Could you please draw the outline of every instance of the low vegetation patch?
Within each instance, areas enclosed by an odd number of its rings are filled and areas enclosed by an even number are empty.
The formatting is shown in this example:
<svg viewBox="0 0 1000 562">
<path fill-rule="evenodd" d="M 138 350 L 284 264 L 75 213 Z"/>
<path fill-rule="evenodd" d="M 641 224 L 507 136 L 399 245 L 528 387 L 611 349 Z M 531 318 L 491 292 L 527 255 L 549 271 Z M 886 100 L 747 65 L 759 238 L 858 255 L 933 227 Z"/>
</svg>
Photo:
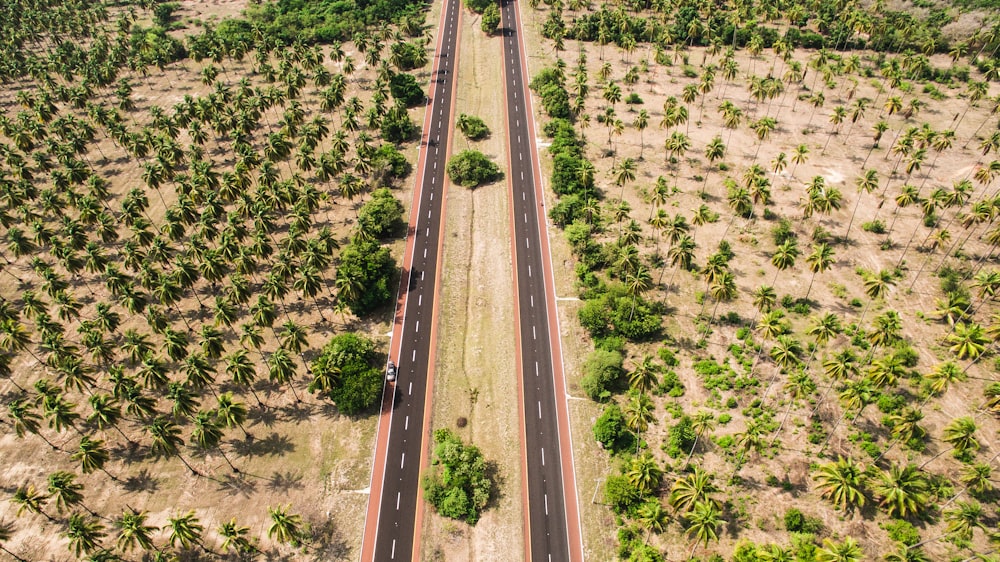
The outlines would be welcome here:
<svg viewBox="0 0 1000 562">
<path fill-rule="evenodd" d="M 434 432 L 433 470 L 431 475 L 426 476 L 423 485 L 429 502 L 443 516 L 464 521 L 471 525 L 475 525 L 495 492 L 495 484 L 489 474 L 489 465 L 477 446 L 464 444 L 458 436 L 448 429 L 439 429 Z"/>
<path fill-rule="evenodd" d="M 473 150 L 465 150 L 451 158 L 447 166 L 447 170 L 450 180 L 465 187 L 473 188 L 499 180 L 503 177 L 503 173 L 497 165 L 481 152 Z"/>
</svg>

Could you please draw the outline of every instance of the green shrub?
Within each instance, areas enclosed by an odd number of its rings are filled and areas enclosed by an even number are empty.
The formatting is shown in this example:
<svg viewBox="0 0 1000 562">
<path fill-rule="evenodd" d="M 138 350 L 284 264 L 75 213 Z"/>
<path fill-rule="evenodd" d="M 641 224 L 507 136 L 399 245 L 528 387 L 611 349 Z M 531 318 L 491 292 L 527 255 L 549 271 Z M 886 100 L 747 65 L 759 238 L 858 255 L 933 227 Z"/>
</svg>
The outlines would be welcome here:
<svg viewBox="0 0 1000 562">
<path fill-rule="evenodd" d="M 671 458 L 677 458 L 686 454 L 692 446 L 696 438 L 696 434 L 692 426 L 692 419 L 688 416 L 682 416 L 678 423 L 668 429 L 667 441 L 665 451 Z"/>
<path fill-rule="evenodd" d="M 479 151 L 471 150 L 465 150 L 450 159 L 447 165 L 447 171 L 451 180 L 459 185 L 472 188 L 498 180 L 504 176 L 498 166 Z"/>
<path fill-rule="evenodd" d="M 494 2 L 490 2 L 488 6 L 483 10 L 480 27 L 482 31 L 488 35 L 493 35 L 497 30 L 501 21 L 499 9 L 498 5 Z"/>
<path fill-rule="evenodd" d="M 665 366 L 670 367 L 674 367 L 678 366 L 680 362 L 676 357 L 674 351 L 666 347 L 661 347 L 658 351 L 658 355 L 661 360 Z"/>
<path fill-rule="evenodd" d="M 307 388 L 310 393 L 327 396 L 336 404 L 339 411 L 346 415 L 352 415 L 362 412 L 379 402 L 383 384 L 380 356 L 375 350 L 375 346 L 372 341 L 360 335 L 348 332 L 334 337 L 326 344 L 320 354 L 310 365 L 310 373 L 314 377 Z"/>
<path fill-rule="evenodd" d="M 772 236 L 776 246 L 780 246 L 790 240 L 796 240 L 797 236 L 792 227 L 792 223 L 788 219 L 782 218 L 776 226 L 772 230 Z"/>
<path fill-rule="evenodd" d="M 886 232 L 886 228 L 885 223 L 880 219 L 876 219 L 878 220 L 867 222 L 862 223 L 862 230 L 868 232 L 876 234 L 883 234 Z"/>
<path fill-rule="evenodd" d="M 382 120 L 381 131 L 383 138 L 388 141 L 394 143 L 402 143 L 413 139 L 418 130 L 416 125 L 410 117 L 405 108 L 399 106 L 395 106 L 388 110 Z"/>
<path fill-rule="evenodd" d="M 339 298 L 343 299 L 354 314 L 361 316 L 391 301 L 393 294 L 392 281 L 396 272 L 396 264 L 390 253 L 388 248 L 380 246 L 376 241 L 356 237 L 341 252 L 340 263 L 336 274 Z"/>
<path fill-rule="evenodd" d="M 920 540 L 920 533 L 912 524 L 905 520 L 899 519 L 892 519 L 881 526 L 886 530 L 888 535 L 891 540 L 910 546 L 917 544 Z"/>
<path fill-rule="evenodd" d="M 388 188 L 381 188 L 374 191 L 371 198 L 362 207 L 358 213 L 358 226 L 360 230 L 375 238 L 381 238 L 398 233 L 403 225 L 402 217 L 404 209 L 402 204 L 392 193 Z"/>
<path fill-rule="evenodd" d="M 412 167 L 404 155 L 393 144 L 383 144 L 373 153 L 372 160 L 373 177 L 378 178 L 378 184 L 383 185 L 392 180 L 405 178 L 411 172 Z"/>
<path fill-rule="evenodd" d="M 597 349 L 590 353 L 583 366 L 584 376 L 581 381 L 581 385 L 586 394 L 593 400 L 604 400 L 610 395 L 610 391 L 618 386 L 624 373 L 622 355 L 616 351 L 609 351 Z"/>
<path fill-rule="evenodd" d="M 412 107 L 424 102 L 425 98 L 425 94 L 413 76 L 405 73 L 398 73 L 392 75 L 389 81 L 390 92 L 393 97 L 407 107 Z"/>
<path fill-rule="evenodd" d="M 684 395 L 685 389 L 678 376 L 673 370 L 667 370 L 663 375 L 656 389 L 657 394 L 664 394 L 676 398 Z"/>
<path fill-rule="evenodd" d="M 622 474 L 616 474 L 608 477 L 605 483 L 604 494 L 605 503 L 611 506 L 614 511 L 619 514 L 625 514 L 631 512 L 637 508 L 642 499 L 642 495 L 629 478 Z"/>
<path fill-rule="evenodd" d="M 431 474 L 424 479 L 423 486 L 428 500 L 440 514 L 446 517 L 463 520 L 471 525 L 475 525 L 494 492 L 495 485 L 487 474 L 487 463 L 478 447 L 464 444 L 459 437 L 447 429 L 439 429 L 434 432 L 433 470 Z"/>
<path fill-rule="evenodd" d="M 595 422 L 593 429 L 594 438 L 606 449 L 616 452 L 627 449 L 631 450 L 632 436 L 626 426 L 624 417 L 620 408 L 617 404 L 609 404 Z"/>
<path fill-rule="evenodd" d="M 787 531 L 795 533 L 804 533 L 815 534 L 822 530 L 822 522 L 819 518 L 808 517 L 796 508 L 789 508 L 784 515 L 784 522 Z"/>
<path fill-rule="evenodd" d="M 464 113 L 459 115 L 456 122 L 457 127 L 469 140 L 480 140 L 487 137 L 491 132 L 483 120 L 477 116 L 469 115 Z"/>
</svg>

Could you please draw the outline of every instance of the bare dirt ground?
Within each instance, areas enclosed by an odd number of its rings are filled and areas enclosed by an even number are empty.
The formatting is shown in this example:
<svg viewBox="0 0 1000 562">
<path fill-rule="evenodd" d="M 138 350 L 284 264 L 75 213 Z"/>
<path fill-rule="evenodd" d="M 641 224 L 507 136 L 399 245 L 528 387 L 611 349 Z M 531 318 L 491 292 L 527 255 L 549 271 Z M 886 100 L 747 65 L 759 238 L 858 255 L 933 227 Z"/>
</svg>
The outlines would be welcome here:
<svg viewBox="0 0 1000 562">
<path fill-rule="evenodd" d="M 734 311 L 746 322 L 755 317 L 751 293 L 758 285 L 774 285 L 779 297 L 803 298 L 813 278 L 805 262 L 816 227 L 842 237 L 859 196 L 854 182 L 864 168 L 878 170 L 880 185 L 872 194 L 863 194 L 850 233 L 850 246 L 834 245 L 837 261 L 830 270 L 817 275 L 808 298 L 818 303 L 811 316 L 787 313 L 794 335 L 806 344 L 813 338 L 803 335 L 812 316 L 834 311 L 845 325 L 859 321 L 867 303 L 858 270 L 893 269 L 903 256 L 904 276 L 884 300 L 875 301 L 866 312 L 865 325 L 890 308 L 902 316 L 903 335 L 920 355 L 916 371 L 924 374 L 952 355 L 941 341 L 951 328 L 934 318 L 935 299 L 943 297 L 933 273 L 942 263 L 973 267 L 992 249 L 980 239 L 986 228 L 965 229 L 953 221 L 957 208 L 937 210 L 940 220 L 934 229 L 925 227 L 919 204 L 900 209 L 894 201 L 904 183 L 920 187 L 921 196 L 968 178 L 974 182 L 973 201 L 992 193 L 996 186 L 975 182 L 971 174 L 991 160 L 976 148 L 997 127 L 988 99 L 970 107 L 964 86 L 935 85 L 946 99 L 932 100 L 917 83 L 890 91 L 879 77 L 833 76 L 833 87 L 825 87 L 811 67 L 802 83 L 785 84 L 785 93 L 774 100 L 755 103 L 747 89 L 749 75 L 783 77 L 788 66 L 767 50 L 755 58 L 737 50 L 739 77 L 728 81 L 717 70 L 713 90 L 689 103 L 682 100 L 684 86 L 699 83 L 702 61 L 719 62 L 701 49 L 683 50 L 666 66 L 657 65 L 644 44 L 629 55 L 613 47 L 567 41 L 563 57 L 569 84 L 580 53 L 586 54 L 590 88 L 584 112 L 591 117 L 588 127 L 576 126 L 585 135 L 608 217 L 621 193 L 644 234 L 638 245 L 642 256 L 666 255 L 667 246 L 646 221 L 655 209 L 648 196 L 659 175 L 678 188 L 661 209 L 691 218 L 702 203 L 721 216 L 718 222 L 691 228 L 697 244 L 695 264 L 703 264 L 722 238 L 730 241 L 736 256 L 731 263 L 739 293 L 734 301 L 718 305 L 717 318 Z M 706 438 L 694 458 L 702 468 L 715 473 L 731 506 L 720 542 L 696 553 L 731 553 L 738 541 L 781 542 L 783 510 L 793 506 L 824 521 L 823 536 L 856 537 L 872 560 L 892 547 L 877 514 L 845 516 L 817 496 L 809 464 L 845 454 L 868 463 L 871 459 L 847 438 L 861 430 L 872 433 L 884 448 L 889 441 L 875 406 L 869 406 L 856 424 L 842 423 L 824 452 L 806 440 L 809 414 L 827 386 L 819 361 L 849 342 L 842 335 L 814 355 L 810 370 L 821 388 L 809 401 L 796 403 L 774 449 L 752 459 L 740 472 L 742 487 L 723 485 L 734 468 L 722 449 Z M 760 390 L 735 396 L 739 407 L 729 410 L 707 391 L 691 367 L 693 360 L 709 356 L 725 361 L 737 328 L 716 324 L 700 348 L 695 317 L 703 311 L 712 315 L 716 302 L 700 303 L 706 287 L 701 275 L 674 271 L 668 264 L 660 284 L 660 269 L 651 271 L 655 286 L 644 296 L 667 303 L 669 313 L 664 320 L 665 341 L 627 347 L 626 369 L 664 345 L 680 351 L 677 372 L 687 391 L 681 399 L 657 398 L 656 420 L 645 437 L 658 460 L 665 465 L 664 500 L 678 464 L 659 450 L 676 418 L 662 408 L 676 404 L 689 416 L 703 409 L 732 415 L 732 421 L 715 429 L 713 439 L 736 435 L 746 428 L 741 411 L 773 381 L 766 398 L 781 417 L 789 404 L 781 385 L 786 379 L 764 354 L 754 370 L 763 383 Z M 978 411 L 984 385 L 997 378 L 990 358 L 970 366 L 970 380 L 929 401 L 922 424 L 931 437 L 922 455 L 896 445 L 885 457 L 895 462 L 923 462 L 948 446 L 939 440 L 943 426 L 958 416 L 975 416 L 983 462 L 996 455 L 997 420 Z M 588 401 L 574 401 L 574 436 L 578 436 L 576 461 L 587 552 L 596 559 L 614 558 L 609 509 L 591 503 L 595 482 L 606 476 L 612 461 L 594 445 L 590 429 L 601 408 Z M 769 211 L 792 222 L 802 252 L 795 267 L 779 272 L 771 265 L 773 220 L 733 218 L 722 182 L 728 176 L 741 183 L 744 171 L 755 162 L 764 168 L 772 184 Z M 891 148 L 899 132 L 926 123 L 935 130 L 955 129 L 954 146 L 941 152 L 929 148 L 922 166 L 910 175 Z M 624 97 L 635 91 L 644 102 L 637 106 L 616 103 L 615 112 L 625 125 L 624 134 L 608 143 L 609 131 L 596 120 L 608 104 L 602 97 L 601 67 L 607 64 Z M 582 359 L 593 345 L 579 329 L 572 300 L 560 302 L 569 381 L 579 383 Z M 817 175 L 844 194 L 842 208 L 830 214 L 804 218 L 801 204 L 806 186 Z M 556 61 L 551 43 L 539 37 L 547 12 L 524 7 L 531 75 Z M 550 229 L 560 297 L 576 293 L 572 259 L 560 229 Z M 691 547 L 673 518 L 665 533 L 651 540 L 674 561 Z M 689 122 L 665 129 L 659 126 L 669 95 L 689 109 Z M 691 148 L 674 163 L 668 163 L 664 143 L 674 131 L 688 135 Z M 613 167 L 625 157 L 637 161 L 637 179 L 622 189 L 615 185 Z M 809 148 L 807 161 L 774 174 L 771 162 L 782 151 L 790 159 L 800 143 Z M 724 128 L 718 107 L 726 99 L 744 110 L 744 118 L 738 130 Z M 924 107 L 910 116 L 883 110 L 889 96 L 924 102 Z M 724 171 L 703 156 L 707 143 L 718 134 L 727 146 Z M 746 123 L 766 115 L 777 119 L 777 129 L 762 143 Z M 945 454 L 927 468 L 954 481 L 961 464 Z M 829 430 L 842 412 L 834 392 L 819 411 Z M 862 223 L 882 219 L 895 246 L 880 250 L 886 236 L 862 231 Z M 625 72 L 645 58 L 650 68 L 633 87 L 623 82 Z M 873 100 L 855 124 L 850 123 L 850 105 L 860 97 Z M 929 236 L 939 229 L 948 229 L 952 237 L 942 248 L 930 249 Z M 942 559 L 957 549 L 941 542 L 924 546 L 933 558 Z M 882 118 L 890 125 L 878 148 L 873 148 L 872 126 Z M 964 245 L 967 260 L 944 259 L 944 251 L 957 242 Z M 817 109 L 798 96 L 823 90 L 826 104 Z M 849 112 L 839 129 L 829 122 L 833 108 L 842 104 Z M 649 112 L 649 127 L 640 134 L 632 124 L 640 108 Z M 975 319 L 987 325 L 995 304 L 974 298 L 982 307 Z M 767 476 L 790 479 L 790 492 L 766 484 Z M 921 527 L 923 539 L 941 534 L 942 523 Z M 805 66 L 816 53 L 798 50 L 793 57 Z M 620 229 L 609 217 L 606 240 L 612 240 Z M 949 58 L 934 56 L 930 63 L 938 67 L 952 66 Z M 688 60 L 698 77 L 684 77 L 681 69 Z M 543 152 L 543 168 L 551 172 L 551 161 Z M 913 394 L 917 382 L 900 382 Z"/>
<path fill-rule="evenodd" d="M 505 180 L 471 190 L 453 184 L 448 186 L 441 294 L 439 306 L 439 331 L 432 419 L 432 429 L 451 427 L 466 441 L 479 447 L 488 461 L 495 463 L 500 495 L 494 499 L 474 528 L 439 516 L 427 508 L 421 547 L 421 560 L 485 560 L 512 561 L 524 558 L 517 376 L 515 353 L 509 224 L 508 188 Z M 451 149 L 453 154 L 469 148 L 479 150 L 501 165 L 506 162 L 506 139 L 501 78 L 492 62 L 500 53 L 499 37 L 485 37 L 474 14 L 463 10 L 455 115 L 464 113 L 482 118 L 492 134 L 479 142 L 469 142 L 457 129 L 452 132 Z M 458 423 L 459 417 L 468 422 L 463 428 Z"/>
<path fill-rule="evenodd" d="M 268 409 L 258 410 L 254 397 L 226 383 L 224 365 L 218 368 L 219 391 L 233 391 L 251 410 L 245 427 L 252 441 L 237 430 L 228 431 L 222 448 L 241 472 L 236 476 L 217 452 L 203 454 L 186 445 L 180 452 L 203 477 L 192 476 L 178 460 L 148 460 L 145 446 L 135 455 L 128 454 L 115 431 L 96 434 L 112 447 L 112 457 L 105 469 L 119 481 L 111 483 L 102 472 L 80 476 L 87 507 L 113 518 L 127 508 L 149 512 L 148 524 L 161 528 L 169 518 L 193 509 L 205 527 L 204 547 L 222 557 L 216 526 L 235 517 L 247 527 L 268 560 L 354 560 L 359 552 L 369 483 L 376 417 L 369 415 L 353 418 L 340 415 L 332 405 L 306 393 L 301 361 L 295 386 L 302 401 L 268 383 L 266 367 L 258 364 L 256 390 Z M 78 471 L 78 464 L 68 458 L 80 438 L 72 430 L 59 434 L 43 429 L 63 451 L 52 451 L 31 434 L 19 440 L 6 430 L 0 440 L 0 454 L 4 466 L 0 481 L 6 498 L 19 485 L 30 483 L 44 491 L 46 475 L 56 470 Z M 285 302 L 290 319 L 308 328 L 306 360 L 311 360 L 331 336 L 348 330 L 362 333 L 384 347 L 391 320 L 391 309 L 364 321 L 333 313 L 331 294 L 325 290 L 315 299 L 303 299 L 291 292 Z M 131 75 L 136 109 L 126 112 L 129 128 L 144 125 L 153 105 L 167 110 L 187 96 L 204 96 L 212 90 L 199 80 L 202 64 L 187 60 L 145 77 Z M 17 506 L 5 500 L 0 503 L 0 521 L 16 521 L 13 534 L 3 545 L 27 560 L 67 560 L 66 540 L 40 515 L 15 516 Z M 118 200 L 133 185 L 144 185 L 141 168 L 105 137 L 85 156 L 97 172 L 111 181 L 112 198 Z M 330 226 L 341 243 L 346 243 L 354 225 L 356 210 L 367 196 L 350 201 L 340 199 L 335 185 L 322 185 L 325 197 L 315 215 L 316 227 Z M 295 549 L 267 540 L 268 507 L 289 506 L 318 539 L 307 548 Z M 238 14 L 242 2 L 184 2 L 180 16 L 197 20 Z M 360 64 L 348 82 L 346 97 L 357 96 L 367 105 L 374 73 L 349 43 L 342 48 Z M 87 318 L 93 303 L 113 300 L 102 283 L 81 272 L 73 286 Z M 252 73 L 248 62 L 223 61 L 219 80 L 233 88 L 244 75 L 255 85 L 263 85 L 260 76 Z M 148 215 L 157 227 L 162 222 L 165 207 L 177 200 L 172 189 L 160 189 L 162 199 L 151 192 Z M 32 358 L 13 366 L 21 386 L 28 386 L 45 373 Z M 299 100 L 308 119 L 321 113 L 315 89 L 310 82 Z M 178 312 L 192 322 L 212 322 L 192 298 L 179 304 Z M 232 155 L 217 153 L 214 139 L 204 146 L 220 173 L 232 169 Z M 22 292 L 10 275 L 0 276 L 0 294 L 11 301 Z M 20 84 L 0 92 L 0 106 L 6 114 L 21 108 L 12 102 Z M 4 269 L 18 276 L 30 277 L 29 255 Z M 148 331 L 144 317 L 123 315 L 122 331 L 131 328 Z M 412 197 L 412 175 L 394 193 L 408 208 Z M 84 417 L 89 413 L 86 394 L 66 393 Z M 238 331 L 226 330 L 226 353 L 239 348 Z M 127 422 L 121 426 L 126 435 L 139 439 L 144 428 Z M 202 280 L 196 287 L 203 301 L 210 302 L 214 291 Z M 5 378 L 0 388 L 5 403 L 17 393 Z M 275 124 L 281 115 L 281 107 L 267 111 L 264 122 Z M 412 142 L 402 150 L 412 164 L 416 161 L 416 148 Z M 264 333 L 263 350 L 277 347 L 275 336 Z M 429 66 L 415 72 L 418 82 L 427 85 Z M 402 255 L 402 240 L 389 245 L 398 262 Z M 152 538 L 157 545 L 166 544 L 167 531 L 157 531 Z M 410 110 L 415 123 L 423 123 L 423 107 Z M 206 393 L 202 408 L 214 407 L 214 397 Z M 333 73 L 341 66 L 327 58 L 324 66 Z M 326 115 L 335 131 L 339 126 L 338 115 Z M 170 410 L 166 398 L 159 398 L 158 411 Z M 324 282 L 331 288 L 335 269 L 331 267 Z M 329 149 L 329 138 L 316 149 L 317 154 Z M 182 423 L 183 438 L 188 442 L 191 429 Z M 182 131 L 177 141 L 187 147 L 187 133 Z M 283 177 L 294 163 L 278 166 Z M 71 322 L 66 331 L 75 336 L 77 326 Z M 233 327 L 247 320 L 243 310 Z M 121 227 L 124 238 L 130 230 Z"/>
</svg>

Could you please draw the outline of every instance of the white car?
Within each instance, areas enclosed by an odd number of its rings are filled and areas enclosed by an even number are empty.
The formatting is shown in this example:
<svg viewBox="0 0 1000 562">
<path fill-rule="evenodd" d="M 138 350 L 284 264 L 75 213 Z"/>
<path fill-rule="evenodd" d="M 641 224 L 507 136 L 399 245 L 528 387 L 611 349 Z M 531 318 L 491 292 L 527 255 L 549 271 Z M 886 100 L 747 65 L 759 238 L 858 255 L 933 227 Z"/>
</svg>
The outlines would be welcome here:
<svg viewBox="0 0 1000 562">
<path fill-rule="evenodd" d="M 387 364 L 386 377 L 387 381 L 392 382 L 396 380 L 397 371 L 396 366 L 390 359 Z"/>
</svg>

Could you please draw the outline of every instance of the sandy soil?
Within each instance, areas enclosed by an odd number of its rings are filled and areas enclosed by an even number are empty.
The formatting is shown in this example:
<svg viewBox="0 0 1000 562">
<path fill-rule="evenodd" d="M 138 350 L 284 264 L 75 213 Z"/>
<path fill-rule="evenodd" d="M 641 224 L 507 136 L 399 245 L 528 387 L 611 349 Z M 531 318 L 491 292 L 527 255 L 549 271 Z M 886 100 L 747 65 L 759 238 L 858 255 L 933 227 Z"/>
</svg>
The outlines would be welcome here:
<svg viewBox="0 0 1000 562">
<path fill-rule="evenodd" d="M 446 205 L 446 220 L 437 359 L 435 377 L 432 428 L 450 427 L 481 449 L 488 461 L 495 463 L 501 491 L 474 528 L 430 513 L 425 519 L 420 558 L 427 560 L 520 560 L 524 554 L 521 494 L 521 454 L 519 433 L 509 230 L 508 188 L 504 180 L 472 190 L 449 184 Z M 470 143 L 458 130 L 454 130 L 451 142 L 452 154 L 468 148 L 479 150 L 500 164 L 506 161 L 506 142 L 501 79 L 490 63 L 500 52 L 499 37 L 487 38 L 479 28 L 479 18 L 463 10 L 455 117 L 464 113 L 482 118 L 491 131 L 489 138 Z M 460 416 L 468 421 L 463 429 L 456 424 Z"/>
</svg>

